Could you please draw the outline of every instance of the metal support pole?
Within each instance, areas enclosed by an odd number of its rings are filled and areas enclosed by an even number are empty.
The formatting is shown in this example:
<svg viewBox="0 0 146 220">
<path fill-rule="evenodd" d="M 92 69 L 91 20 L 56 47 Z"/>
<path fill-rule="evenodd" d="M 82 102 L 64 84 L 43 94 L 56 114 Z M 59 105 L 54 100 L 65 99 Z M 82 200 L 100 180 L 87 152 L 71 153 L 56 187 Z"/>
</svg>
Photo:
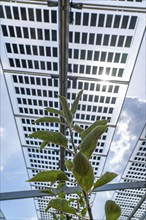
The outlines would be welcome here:
<svg viewBox="0 0 146 220">
<path fill-rule="evenodd" d="M 58 15 L 59 23 L 59 87 L 59 95 L 66 97 L 67 95 L 67 82 L 68 64 L 68 53 L 69 35 L 69 0 L 59 0 L 58 3 L 58 7 L 59 17 Z M 60 147 L 60 168 L 63 172 L 64 168 L 65 156 L 65 151 L 63 147 Z M 61 133 L 65 134 L 65 129 L 63 125 L 60 125 L 60 129 Z"/>
<path fill-rule="evenodd" d="M 136 212 L 140 207 L 146 198 L 146 192 L 141 198 L 140 200 L 132 212 L 127 219 L 127 220 L 131 220 L 134 215 Z"/>
<path fill-rule="evenodd" d="M 138 182 L 129 182 L 119 183 L 107 184 L 103 186 L 99 187 L 93 191 L 96 192 L 109 191 L 129 189 L 136 189 L 145 188 L 146 186 L 146 181 L 140 181 Z M 49 194 L 43 193 L 41 191 L 37 190 L 30 190 L 26 191 L 10 192 L 0 193 L 0 199 L 1 201 L 8 200 L 21 199 L 28 198 L 41 197 L 45 196 L 49 196 Z M 76 190 L 77 191 L 81 191 L 81 188 L 77 186 L 78 187 L 69 187 L 65 186 L 59 189 L 60 190 L 53 189 L 53 193 L 56 195 L 62 191 L 66 193 L 67 194 L 74 194 Z M 144 197 L 143 200 L 141 198 L 141 202 L 145 201 L 144 200 Z"/>
</svg>

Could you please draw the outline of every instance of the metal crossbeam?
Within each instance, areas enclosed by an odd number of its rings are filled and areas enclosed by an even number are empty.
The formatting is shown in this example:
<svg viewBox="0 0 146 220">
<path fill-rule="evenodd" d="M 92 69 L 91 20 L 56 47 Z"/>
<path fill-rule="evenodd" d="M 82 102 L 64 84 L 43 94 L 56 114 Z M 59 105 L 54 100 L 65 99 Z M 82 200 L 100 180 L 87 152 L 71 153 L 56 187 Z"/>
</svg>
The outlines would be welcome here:
<svg viewBox="0 0 146 220">
<path fill-rule="evenodd" d="M 0 200 L 2 201 L 7 200 L 11 200 L 20 199 L 29 198 L 40 197 L 49 196 L 49 194 L 43 193 L 41 191 L 37 190 L 29 190 L 27 191 L 22 191 L 12 192 L 8 192 L 0 193 Z M 119 183 L 107 184 L 98 188 L 94 190 L 94 192 L 109 191 L 119 190 L 132 189 L 136 189 L 145 188 L 146 186 L 146 181 L 142 181 L 138 182 L 129 182 Z M 60 192 L 63 191 L 67 194 L 74 194 L 75 191 L 81 191 L 81 188 L 79 187 L 69 187 L 65 186 L 58 190 L 54 189 L 56 188 L 53 189 L 54 195 L 56 195 Z"/>
<path fill-rule="evenodd" d="M 131 12 L 144 13 L 146 12 L 145 7 L 131 6 L 124 6 L 121 4 L 116 5 L 114 4 L 107 4 L 107 2 L 105 6 L 105 4 L 96 4 L 76 2 L 77 3 L 71 3 L 71 7 L 74 8 L 83 9 L 83 8 L 87 9 L 98 10 L 102 11 L 101 10 L 115 11 L 120 10 L 126 12 Z M 57 7 L 58 3 L 57 1 L 39 0 L 17 0 L 16 2 L 19 4 L 26 4 L 46 6 L 47 5 L 51 7 Z M 15 0 L 0 0 L 3 2 L 14 2 L 15 4 Z"/>
</svg>

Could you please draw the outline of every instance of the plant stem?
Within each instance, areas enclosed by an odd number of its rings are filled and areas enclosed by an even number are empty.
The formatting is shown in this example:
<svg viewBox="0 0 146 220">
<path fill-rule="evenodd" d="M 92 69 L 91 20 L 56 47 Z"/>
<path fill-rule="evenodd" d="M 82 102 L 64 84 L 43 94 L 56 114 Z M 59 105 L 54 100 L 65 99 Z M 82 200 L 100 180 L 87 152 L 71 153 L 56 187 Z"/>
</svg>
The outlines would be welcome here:
<svg viewBox="0 0 146 220">
<path fill-rule="evenodd" d="M 77 152 L 77 150 L 74 144 L 73 135 L 73 133 L 71 127 L 69 127 L 71 140 L 72 147 L 73 147 L 75 155 Z"/>
<path fill-rule="evenodd" d="M 90 205 L 88 195 L 84 190 L 83 192 L 84 196 L 86 204 L 86 205 L 88 212 L 90 220 L 93 220 L 93 217 Z"/>
<path fill-rule="evenodd" d="M 69 152 L 74 155 L 76 154 L 72 151 L 68 149 L 65 150 Z"/>
<path fill-rule="evenodd" d="M 77 202 L 77 209 L 80 210 L 80 207 L 78 199 Z M 80 216 L 79 218 L 78 216 L 78 220 L 81 220 Z"/>
</svg>

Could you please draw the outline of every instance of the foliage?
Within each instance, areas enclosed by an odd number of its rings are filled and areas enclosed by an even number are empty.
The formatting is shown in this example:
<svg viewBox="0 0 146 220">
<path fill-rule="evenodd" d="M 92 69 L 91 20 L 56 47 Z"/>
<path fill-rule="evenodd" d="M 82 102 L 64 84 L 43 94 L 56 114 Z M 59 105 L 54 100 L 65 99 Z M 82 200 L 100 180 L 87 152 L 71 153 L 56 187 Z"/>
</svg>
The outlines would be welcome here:
<svg viewBox="0 0 146 220">
<path fill-rule="evenodd" d="M 105 207 L 106 219 L 108 220 L 112 220 L 110 219 L 114 220 L 118 219 L 120 217 L 121 213 L 121 209 L 120 208 L 114 201 L 109 200 L 107 201 L 106 202 Z"/>
<path fill-rule="evenodd" d="M 77 191 L 73 192 L 78 196 L 75 200 L 74 198 L 67 200 L 65 197 L 65 192 L 63 192 L 63 188 L 69 180 L 71 183 L 71 181 L 63 171 L 59 170 L 44 171 L 39 173 L 27 182 L 47 182 L 53 184 L 58 182 L 57 190 L 61 190 L 57 197 L 54 195 L 56 198 L 50 200 L 46 208 L 46 212 L 51 208 L 55 209 L 57 213 L 52 213 L 53 219 L 58 219 L 58 213 L 61 220 L 68 218 L 74 219 L 73 215 L 74 216 L 78 216 L 79 219 L 88 219 L 93 220 L 93 217 L 89 201 L 89 197 L 93 191 L 96 188 L 106 184 L 113 180 L 117 175 L 117 174 L 111 172 L 107 172 L 99 179 L 95 181 L 94 172 L 90 160 L 93 153 L 96 148 L 98 140 L 103 133 L 107 131 L 108 125 L 108 120 L 100 120 L 96 121 L 90 126 L 86 129 L 81 128 L 78 124 L 75 124 L 73 120 L 77 110 L 78 104 L 84 90 L 81 90 L 72 104 L 71 109 L 70 109 L 66 98 L 62 96 L 59 96 L 60 101 L 62 109 L 60 110 L 48 107 L 46 111 L 50 113 L 54 113 L 58 117 L 43 117 L 33 122 L 34 123 L 58 123 L 66 129 L 69 129 L 71 138 L 70 141 L 72 145 L 72 150 L 70 150 L 69 145 L 69 141 L 65 135 L 59 132 L 47 131 L 49 130 L 36 131 L 28 136 L 34 138 L 39 138 L 42 142 L 40 148 L 41 151 L 47 144 L 51 143 L 59 145 L 64 148 L 72 154 L 74 160 L 66 160 L 65 163 L 66 168 L 72 173 L 75 179 L 76 184 L 81 188 L 81 192 Z M 114 220 L 118 219 L 121 213 L 120 207 L 113 201 L 110 200 L 106 202 L 105 206 L 106 220 Z M 73 133 L 74 131 L 79 133 L 81 140 L 79 146 L 74 145 L 74 140 Z M 50 194 L 48 195 L 53 195 L 53 190 L 49 188 L 41 191 Z M 72 206 L 71 202 L 76 202 L 76 208 Z"/>
</svg>

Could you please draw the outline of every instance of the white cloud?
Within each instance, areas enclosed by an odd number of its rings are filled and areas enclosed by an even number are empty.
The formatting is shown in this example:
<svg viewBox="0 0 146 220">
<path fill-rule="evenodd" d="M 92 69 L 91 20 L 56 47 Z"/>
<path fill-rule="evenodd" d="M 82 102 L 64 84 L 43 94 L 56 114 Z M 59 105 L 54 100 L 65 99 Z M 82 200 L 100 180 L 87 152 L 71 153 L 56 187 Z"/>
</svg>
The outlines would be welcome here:
<svg viewBox="0 0 146 220">
<path fill-rule="evenodd" d="M 119 140 L 112 143 L 111 150 L 114 154 L 113 158 L 110 160 L 110 164 L 113 165 L 118 164 L 122 162 L 125 154 L 130 148 L 131 144 L 130 144 L 132 139 L 133 141 L 136 137 L 130 133 L 129 127 L 130 119 L 130 117 L 128 120 L 128 116 L 125 111 L 124 113 L 123 111 L 123 115 L 124 115 L 126 120 L 122 121 L 120 121 L 117 127 L 117 135 L 119 136 Z"/>
<path fill-rule="evenodd" d="M 111 199 L 113 192 L 107 191 L 106 190 L 105 195 L 107 198 L 107 200 Z"/>
<path fill-rule="evenodd" d="M 34 218 L 36 217 L 32 218 L 34 217 L 30 218 L 30 220 L 38 220 L 38 218 Z"/>
<path fill-rule="evenodd" d="M 1 172 L 2 170 L 3 172 L 4 168 L 1 164 L 0 169 Z"/>
<path fill-rule="evenodd" d="M 3 138 L 5 134 L 5 129 L 2 127 L 0 127 L 0 137 Z"/>
<path fill-rule="evenodd" d="M 108 157 L 106 163 L 104 171 L 109 170 L 118 174 L 118 178 L 120 178 L 120 174 L 122 174 L 134 148 L 136 142 L 139 137 L 142 128 L 143 128 L 145 121 L 145 101 L 142 101 L 136 98 L 133 98 L 129 97 L 127 98 L 126 98 L 124 106 L 116 129 L 114 138 L 111 145 Z M 117 177 L 116 180 L 117 182 Z"/>
</svg>

